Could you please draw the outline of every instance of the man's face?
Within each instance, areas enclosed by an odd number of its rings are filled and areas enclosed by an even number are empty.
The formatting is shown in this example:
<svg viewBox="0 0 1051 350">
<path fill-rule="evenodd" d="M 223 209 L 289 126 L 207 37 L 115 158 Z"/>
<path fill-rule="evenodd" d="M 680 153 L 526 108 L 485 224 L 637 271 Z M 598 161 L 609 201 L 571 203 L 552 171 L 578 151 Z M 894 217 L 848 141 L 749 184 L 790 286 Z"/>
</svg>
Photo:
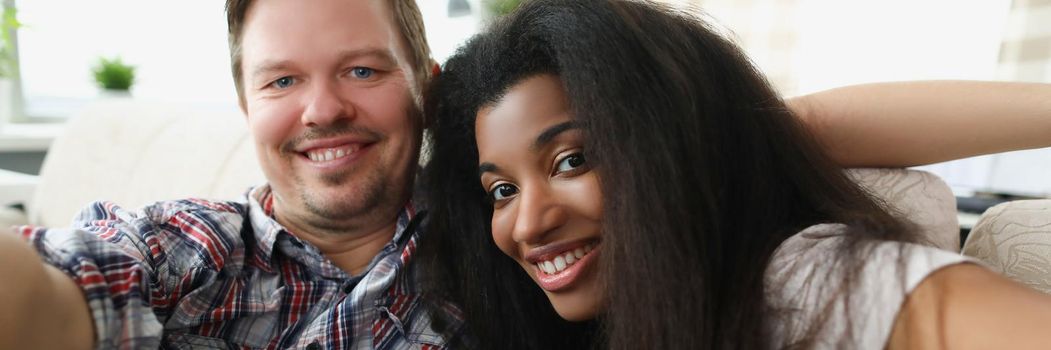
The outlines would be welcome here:
<svg viewBox="0 0 1051 350">
<path fill-rule="evenodd" d="M 242 42 L 245 106 L 248 123 L 255 140 L 260 163 L 275 195 L 275 211 L 279 219 L 288 218 L 316 227 L 338 230 L 343 223 L 361 221 L 362 217 L 393 216 L 408 198 L 420 144 L 420 120 L 410 92 L 410 82 L 414 81 L 410 64 L 386 0 L 267 0 L 255 2 L 247 13 Z"/>
</svg>

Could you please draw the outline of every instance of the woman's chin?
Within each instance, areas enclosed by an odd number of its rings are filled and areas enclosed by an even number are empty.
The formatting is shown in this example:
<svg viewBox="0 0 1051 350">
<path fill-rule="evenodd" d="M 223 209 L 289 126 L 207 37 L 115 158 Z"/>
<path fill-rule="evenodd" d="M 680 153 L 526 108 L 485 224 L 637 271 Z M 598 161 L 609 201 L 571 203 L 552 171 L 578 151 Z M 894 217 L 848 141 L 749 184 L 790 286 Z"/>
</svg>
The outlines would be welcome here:
<svg viewBox="0 0 1051 350">
<path fill-rule="evenodd" d="M 597 283 L 586 283 L 570 289 L 557 292 L 552 292 L 544 291 L 555 310 L 561 318 L 573 322 L 590 320 L 596 318 L 598 314 L 602 312 L 603 306 L 603 294 Z"/>
<path fill-rule="evenodd" d="M 597 316 L 598 310 L 597 305 L 572 305 L 563 307 L 555 306 L 556 311 L 560 317 L 567 321 L 574 322 L 578 322 L 592 320 Z"/>
</svg>

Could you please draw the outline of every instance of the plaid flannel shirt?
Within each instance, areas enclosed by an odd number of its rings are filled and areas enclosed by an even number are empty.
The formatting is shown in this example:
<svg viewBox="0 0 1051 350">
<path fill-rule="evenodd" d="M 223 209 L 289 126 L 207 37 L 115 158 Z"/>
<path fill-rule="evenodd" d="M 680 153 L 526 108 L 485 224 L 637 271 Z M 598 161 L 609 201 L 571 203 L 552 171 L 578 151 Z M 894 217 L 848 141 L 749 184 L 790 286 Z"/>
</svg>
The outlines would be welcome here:
<svg viewBox="0 0 1051 350">
<path fill-rule="evenodd" d="M 67 272 L 83 290 L 94 320 L 98 348 L 138 349 L 143 348 L 307 348 L 442 349 L 458 333 L 463 321 L 457 308 L 417 293 L 417 275 L 408 266 L 417 245 L 416 216 L 411 203 L 399 214 L 396 235 L 374 258 L 363 274 L 352 277 L 324 257 L 317 248 L 289 233 L 272 218 L 272 198 L 268 185 L 250 191 L 246 203 L 209 201 L 193 199 L 155 203 L 134 214 L 108 202 L 97 202 L 80 212 L 71 229 L 20 228 L 21 232 L 47 262 Z M 448 326 L 442 334 L 433 329 L 427 310 L 435 310 Z"/>
</svg>

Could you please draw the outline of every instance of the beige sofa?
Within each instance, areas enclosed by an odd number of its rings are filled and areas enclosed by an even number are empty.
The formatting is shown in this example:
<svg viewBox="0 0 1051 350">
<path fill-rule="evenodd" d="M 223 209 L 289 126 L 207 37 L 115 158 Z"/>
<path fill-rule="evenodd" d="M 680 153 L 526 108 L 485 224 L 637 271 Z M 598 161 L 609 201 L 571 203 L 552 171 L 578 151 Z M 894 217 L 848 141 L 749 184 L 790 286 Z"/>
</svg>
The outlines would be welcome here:
<svg viewBox="0 0 1051 350">
<path fill-rule="evenodd" d="M 252 143 L 242 114 L 236 111 L 228 113 L 200 113 L 179 106 L 120 99 L 97 102 L 70 120 L 65 130 L 54 142 L 41 169 L 39 183 L 26 207 L 28 215 L 12 215 L 0 225 L 27 224 L 51 227 L 67 226 L 75 214 L 87 203 L 98 200 L 109 200 L 128 208 L 136 208 L 158 200 L 189 197 L 217 199 L 238 199 L 248 187 L 265 182 L 257 164 Z M 955 199 L 947 186 L 937 177 L 925 172 L 894 169 L 858 169 L 850 171 L 853 176 L 923 227 L 929 241 L 943 249 L 958 250 L 960 245 L 955 210 Z"/>
<path fill-rule="evenodd" d="M 53 142 L 41 168 L 37 186 L 26 206 L 26 213 L 0 215 L 0 225 L 27 224 L 51 227 L 65 227 L 82 207 L 95 200 L 109 200 L 128 208 L 136 208 L 158 200 L 189 197 L 216 199 L 237 199 L 251 186 L 265 182 L 256 160 L 254 149 L 242 114 L 236 111 L 229 113 L 203 113 L 175 105 L 139 101 L 130 99 L 109 99 L 96 102 L 71 119 L 64 130 Z"/>
<path fill-rule="evenodd" d="M 1023 200 L 1004 203 L 991 208 L 985 212 L 968 237 L 963 249 L 963 253 L 981 260 L 989 267 L 1007 277 L 1047 293 L 1051 293 L 1051 200 Z"/>
</svg>

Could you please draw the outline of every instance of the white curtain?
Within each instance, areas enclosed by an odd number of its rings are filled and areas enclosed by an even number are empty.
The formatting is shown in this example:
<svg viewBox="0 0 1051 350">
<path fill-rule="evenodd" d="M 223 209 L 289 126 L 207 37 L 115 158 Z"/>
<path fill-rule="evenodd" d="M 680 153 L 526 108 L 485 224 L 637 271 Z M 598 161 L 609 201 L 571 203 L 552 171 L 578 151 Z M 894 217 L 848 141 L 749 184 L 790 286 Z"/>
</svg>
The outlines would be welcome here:
<svg viewBox="0 0 1051 350">
<path fill-rule="evenodd" d="M 709 19 L 726 28 L 782 93 L 787 96 L 818 91 L 838 86 L 879 81 L 943 79 L 1029 81 L 1051 82 L 1051 2 L 1044 0 L 997 0 L 975 1 L 933 0 L 665 0 L 676 5 L 699 8 Z M 961 195 L 989 192 L 1028 196 L 1051 196 L 1051 150 L 1044 149 L 980 157 L 922 167 L 942 177 Z"/>
</svg>

